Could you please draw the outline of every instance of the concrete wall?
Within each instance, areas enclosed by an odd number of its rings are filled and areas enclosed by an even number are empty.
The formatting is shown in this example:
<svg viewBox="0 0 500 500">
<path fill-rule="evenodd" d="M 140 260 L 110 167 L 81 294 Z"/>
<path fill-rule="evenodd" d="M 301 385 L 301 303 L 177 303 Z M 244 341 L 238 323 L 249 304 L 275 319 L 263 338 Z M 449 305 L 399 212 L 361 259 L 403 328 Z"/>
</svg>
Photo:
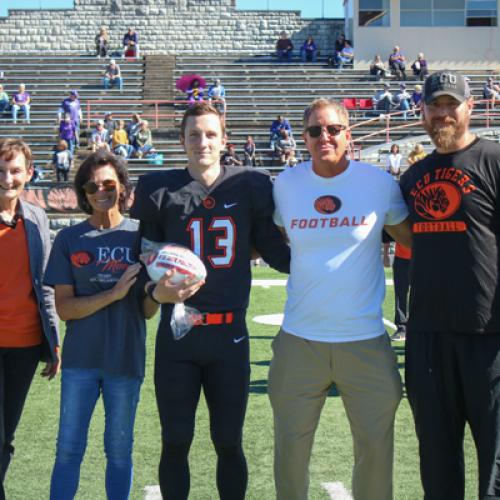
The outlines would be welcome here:
<svg viewBox="0 0 500 500">
<path fill-rule="evenodd" d="M 145 54 L 152 53 L 178 54 L 183 52 L 212 54 L 232 52 L 271 52 L 281 31 L 285 30 L 290 34 L 295 45 L 299 47 L 310 33 L 315 38 L 323 52 L 331 53 L 336 34 L 343 29 L 343 19 L 303 19 L 297 11 L 236 11 L 233 0 L 75 0 L 75 8 L 68 10 L 10 10 L 8 16 L 0 19 L 0 51 L 34 51 L 38 53 L 58 51 L 94 51 L 94 38 L 102 24 L 109 28 L 112 48 L 120 47 L 122 38 L 128 26 L 134 26 L 140 37 L 140 47 Z"/>
<path fill-rule="evenodd" d="M 500 27 L 400 27 L 400 0 L 391 0 L 390 27 L 358 27 L 358 10 L 359 0 L 350 0 L 354 5 L 353 39 L 354 37 L 356 66 L 360 68 L 368 66 L 375 53 L 380 53 L 385 62 L 388 58 L 394 45 L 399 45 L 410 64 L 416 57 L 418 52 L 423 52 L 432 68 L 452 68 L 456 67 L 469 68 L 477 67 L 494 69 L 500 67 Z M 500 0 L 497 0 L 498 6 L 498 14 L 500 19 Z"/>
</svg>

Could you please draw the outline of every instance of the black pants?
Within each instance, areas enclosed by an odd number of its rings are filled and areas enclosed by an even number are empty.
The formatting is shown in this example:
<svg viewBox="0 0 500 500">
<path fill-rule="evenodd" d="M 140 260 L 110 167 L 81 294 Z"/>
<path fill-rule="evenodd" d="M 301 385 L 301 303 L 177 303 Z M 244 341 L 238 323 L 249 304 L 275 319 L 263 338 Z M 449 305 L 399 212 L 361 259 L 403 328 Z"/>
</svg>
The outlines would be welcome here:
<svg viewBox="0 0 500 500">
<path fill-rule="evenodd" d="M 409 281 L 410 259 L 403 259 L 395 256 L 393 264 L 393 274 L 395 298 L 395 319 L 394 321 L 397 328 L 404 330 L 406 329 L 407 317 L 408 293 L 409 289 Z"/>
<path fill-rule="evenodd" d="M 242 500 L 245 496 L 247 481 L 247 468 L 242 446 L 242 431 L 247 405 L 249 386 L 249 338 L 244 319 L 230 325 L 194 327 L 182 340 L 174 340 L 166 321 L 160 327 L 156 344 L 155 371 L 155 388 L 162 430 L 162 454 L 159 468 L 160 488 L 164 498 L 170 500 L 186 500 L 189 494 L 190 482 L 188 455 L 194 434 L 195 416 L 202 386 L 205 394 L 210 417 L 211 436 L 217 455 L 217 486 L 221 500 Z"/>
<path fill-rule="evenodd" d="M 69 170 L 57 168 L 56 171 L 57 176 L 57 180 L 58 182 L 63 181 L 68 181 L 68 178 Z"/>
<path fill-rule="evenodd" d="M 0 348 L 0 468 L 0 500 L 5 498 L 3 482 L 14 451 L 12 443 L 14 439 L 14 434 L 20 419 L 31 382 L 40 358 L 40 346 L 22 348 Z"/>
<path fill-rule="evenodd" d="M 400 79 L 401 80 L 405 80 L 407 79 L 405 67 L 404 63 L 399 61 L 394 61 L 396 62 L 390 62 L 389 65 L 391 70 L 395 73 L 396 77 Z"/>
<path fill-rule="evenodd" d="M 406 345 L 406 387 L 415 422 L 416 431 L 419 442 L 421 476 L 426 500 L 464 500 L 464 467 L 463 444 L 465 423 L 469 422 L 477 452 L 479 475 L 479 500 L 500 499 L 500 334 L 479 335 L 446 333 L 440 334 L 427 334 L 408 331 Z"/>
</svg>

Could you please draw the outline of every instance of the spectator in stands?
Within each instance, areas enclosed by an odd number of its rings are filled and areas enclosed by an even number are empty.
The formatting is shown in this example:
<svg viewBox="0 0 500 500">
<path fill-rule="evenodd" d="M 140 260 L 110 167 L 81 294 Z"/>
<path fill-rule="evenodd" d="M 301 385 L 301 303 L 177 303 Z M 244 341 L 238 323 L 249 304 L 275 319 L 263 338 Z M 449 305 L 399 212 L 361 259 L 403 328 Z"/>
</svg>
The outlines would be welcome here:
<svg viewBox="0 0 500 500">
<path fill-rule="evenodd" d="M 244 165 L 247 166 L 255 166 L 256 164 L 256 146 L 254 141 L 252 137 L 251 136 L 247 136 L 246 142 L 244 146 Z"/>
<path fill-rule="evenodd" d="M 417 143 L 409 154 L 408 157 L 408 163 L 410 166 L 422 159 L 427 155 L 422 144 L 418 143 Z"/>
<path fill-rule="evenodd" d="M 411 109 L 411 94 L 407 91 L 405 83 L 400 83 L 399 90 L 394 97 L 397 106 L 396 110 L 403 111 L 403 120 L 407 120 L 408 111 Z"/>
<path fill-rule="evenodd" d="M 131 119 L 126 128 L 127 133 L 130 145 L 132 145 L 135 149 L 136 145 L 136 137 L 139 132 L 140 128 L 141 119 L 139 114 L 134 113 L 131 118 Z"/>
<path fill-rule="evenodd" d="M 411 97 L 411 106 L 414 111 L 415 114 L 418 118 L 420 115 L 421 104 L 422 98 L 422 86 L 418 84 L 414 86 L 414 90 Z"/>
<path fill-rule="evenodd" d="M 67 144 L 69 151 L 73 154 L 75 149 L 76 139 L 76 128 L 74 123 L 69 113 L 67 113 L 64 118 L 59 124 L 59 139 L 64 140 Z"/>
<path fill-rule="evenodd" d="M 135 153 L 138 158 L 141 158 L 153 152 L 152 132 L 149 128 L 149 124 L 147 120 L 142 120 L 140 124 L 140 128 L 138 133 L 136 137 L 136 149 Z"/>
<path fill-rule="evenodd" d="M 33 174 L 28 184 L 35 183 L 37 183 L 44 179 L 44 172 L 42 167 L 38 164 L 34 164 L 33 167 Z"/>
<path fill-rule="evenodd" d="M 196 77 L 186 91 L 187 97 L 188 102 L 190 107 L 196 103 L 194 102 L 203 101 L 204 91 L 204 87 L 200 86 L 200 82 Z"/>
<path fill-rule="evenodd" d="M 130 145 L 127 133 L 125 129 L 125 124 L 124 120 L 119 120 L 112 134 L 112 149 L 114 153 L 121 156 L 126 159 L 130 158 L 134 150 L 134 148 Z"/>
<path fill-rule="evenodd" d="M 222 155 L 221 160 L 221 165 L 232 166 L 242 166 L 243 162 L 239 156 L 236 152 L 236 148 L 234 144 L 228 143 L 226 152 Z"/>
<path fill-rule="evenodd" d="M 316 62 L 317 46 L 312 36 L 308 36 L 308 37 L 303 44 L 300 50 L 301 56 L 303 62 Z"/>
<path fill-rule="evenodd" d="M 29 93 L 25 89 L 25 84 L 19 84 L 18 91 L 13 94 L 12 101 L 12 114 L 13 124 L 17 123 L 18 112 L 21 111 L 24 113 L 26 123 L 30 124 L 30 116 L 31 98 Z"/>
<path fill-rule="evenodd" d="M 105 71 L 103 81 L 103 85 L 105 89 L 109 89 L 113 86 L 118 86 L 121 93 L 123 90 L 123 80 L 120 67 L 113 58 L 110 62 Z"/>
<path fill-rule="evenodd" d="M 40 374 L 51 379 L 59 372 L 59 341 L 58 330 L 59 320 L 56 314 L 53 291 L 43 285 L 43 275 L 50 250 L 50 239 L 49 224 L 43 209 L 26 202 L 21 198 L 25 186 L 33 175 L 32 154 L 27 144 L 16 138 L 0 139 L 0 262 L 2 279 L 0 289 L 1 319 L 0 328 L 0 378 L 1 386 L 0 411 L 0 498 L 5 499 L 4 485 L 5 475 L 14 452 L 13 440 L 34 374 L 41 359 L 48 363 Z M 31 427 L 30 432 L 36 435 L 37 427 Z M 17 481 L 24 481 L 18 475 Z M 46 497 L 40 490 L 40 497 Z"/>
<path fill-rule="evenodd" d="M 291 62 L 293 53 L 294 46 L 292 42 L 288 37 L 287 33 L 284 30 L 280 35 L 280 37 L 276 44 L 276 51 L 279 63 L 285 60 L 288 62 Z"/>
<path fill-rule="evenodd" d="M 79 99 L 78 90 L 71 90 L 69 97 L 65 98 L 62 102 L 58 111 L 58 118 L 60 122 L 66 114 L 69 114 L 73 123 L 75 127 L 75 144 L 71 150 L 72 154 L 75 147 L 79 147 L 80 126 L 82 119 L 82 114 L 81 105 Z"/>
<path fill-rule="evenodd" d="M 416 60 L 412 63 L 411 68 L 413 72 L 413 75 L 417 77 L 422 80 L 427 76 L 429 72 L 428 69 L 428 65 L 423 53 L 419 53 Z"/>
<path fill-rule="evenodd" d="M 335 52 L 340 53 L 344 47 L 346 38 L 344 33 L 339 33 L 334 43 L 335 47 Z"/>
<path fill-rule="evenodd" d="M 102 26 L 99 31 L 95 38 L 95 42 L 97 58 L 106 57 L 108 53 L 109 47 L 109 35 L 106 27 Z"/>
<path fill-rule="evenodd" d="M 8 95 L 5 91 L 3 87 L 4 86 L 0 84 L 0 113 L 4 113 L 10 110 L 9 96 Z"/>
<path fill-rule="evenodd" d="M 54 153 L 52 161 L 53 166 L 56 173 L 56 177 L 58 182 L 63 181 L 68 181 L 68 177 L 70 169 L 72 165 L 73 160 L 73 156 L 71 152 L 68 148 L 67 142 L 64 140 L 59 140 Z"/>
<path fill-rule="evenodd" d="M 389 57 L 389 67 L 393 72 L 398 79 L 402 80 L 406 80 L 405 61 L 405 57 L 401 51 L 399 46 L 394 46 L 393 53 Z"/>
<path fill-rule="evenodd" d="M 213 103 L 214 107 L 216 107 L 221 114 L 225 114 L 226 104 L 226 95 L 224 86 L 221 83 L 221 79 L 216 79 L 213 85 L 209 88 L 207 96 L 210 103 L 213 100 L 222 102 Z"/>
<path fill-rule="evenodd" d="M 487 99 L 495 101 L 500 100 L 500 85 L 496 84 L 493 77 L 488 77 L 484 85 L 483 90 L 483 99 Z"/>
<path fill-rule="evenodd" d="M 354 50 L 349 40 L 346 40 L 343 49 L 337 55 L 335 59 L 335 66 L 342 70 L 344 64 L 352 64 L 354 57 Z"/>
<path fill-rule="evenodd" d="M 133 27 L 129 27 L 127 33 L 124 35 L 122 44 L 123 46 L 122 58 L 129 57 L 134 57 L 139 58 L 140 56 L 138 39 L 138 35 L 136 31 L 135 31 Z"/>
<path fill-rule="evenodd" d="M 109 134 L 108 130 L 104 126 L 104 120 L 98 120 L 96 127 L 91 136 L 91 143 L 92 153 L 102 149 L 109 151 Z"/>
<path fill-rule="evenodd" d="M 386 160 L 386 171 L 390 174 L 396 179 L 398 179 L 401 172 L 401 166 L 402 156 L 399 151 L 399 147 L 397 144 L 393 144 L 390 149 L 390 152 Z"/>
<path fill-rule="evenodd" d="M 278 115 L 277 119 L 273 121 L 270 127 L 270 149 L 274 150 L 276 141 L 280 139 L 280 132 L 283 128 L 292 136 L 292 131 L 291 126 L 288 120 L 283 117 L 282 115 Z"/>
<path fill-rule="evenodd" d="M 376 54 L 370 66 L 370 75 L 375 76 L 376 80 L 382 80 L 387 77 L 386 76 L 386 72 L 385 65 L 381 58 L 380 54 Z"/>
<path fill-rule="evenodd" d="M 116 123 L 113 117 L 113 112 L 109 111 L 105 113 L 104 120 L 104 126 L 108 131 L 110 137 L 110 139 L 112 135 L 116 128 Z"/>
<path fill-rule="evenodd" d="M 390 84 L 384 82 L 383 89 L 376 92 L 372 99 L 375 110 L 386 113 L 390 113 L 391 109 L 395 106 L 394 97 L 390 90 Z"/>
<path fill-rule="evenodd" d="M 292 136 L 291 137 L 286 129 L 281 129 L 279 133 L 280 137 L 275 144 L 275 153 L 279 158 L 282 165 L 287 164 L 291 154 L 295 151 L 296 144 Z"/>
<path fill-rule="evenodd" d="M 335 41 L 335 49 L 333 55 L 328 58 L 328 64 L 332 67 L 336 65 L 336 61 L 338 57 L 338 56 L 343 49 L 345 45 L 345 39 L 346 41 L 345 35 L 344 33 L 340 33 L 337 37 Z"/>
</svg>

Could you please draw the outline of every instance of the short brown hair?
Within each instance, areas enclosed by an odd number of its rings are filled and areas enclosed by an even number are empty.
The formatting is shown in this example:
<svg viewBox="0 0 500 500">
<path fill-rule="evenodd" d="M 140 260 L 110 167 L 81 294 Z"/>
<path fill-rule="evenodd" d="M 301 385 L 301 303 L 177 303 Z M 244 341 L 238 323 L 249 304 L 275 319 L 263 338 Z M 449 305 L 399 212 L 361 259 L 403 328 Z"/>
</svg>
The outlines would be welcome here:
<svg viewBox="0 0 500 500">
<path fill-rule="evenodd" d="M 225 133 L 225 126 L 224 121 L 220 112 L 214 106 L 207 102 L 199 102 L 188 108 L 185 112 L 182 119 L 180 127 L 180 135 L 183 139 L 185 135 L 186 123 L 188 118 L 192 116 L 201 116 L 209 114 L 214 114 L 219 118 L 222 134 L 224 137 Z"/>
<path fill-rule="evenodd" d="M 28 169 L 32 166 L 32 162 L 33 156 L 30 148 L 22 139 L 18 138 L 6 138 L 4 139 L 0 139 L 0 159 L 7 161 L 14 159 L 17 154 L 21 154 L 25 157 L 25 161 L 26 169 Z"/>
<path fill-rule="evenodd" d="M 307 128 L 310 117 L 314 111 L 327 107 L 332 107 L 339 117 L 341 124 L 347 127 L 349 126 L 349 119 L 348 112 L 341 102 L 330 98 L 318 98 L 313 101 L 305 110 L 303 116 L 303 125 L 305 130 Z"/>
</svg>

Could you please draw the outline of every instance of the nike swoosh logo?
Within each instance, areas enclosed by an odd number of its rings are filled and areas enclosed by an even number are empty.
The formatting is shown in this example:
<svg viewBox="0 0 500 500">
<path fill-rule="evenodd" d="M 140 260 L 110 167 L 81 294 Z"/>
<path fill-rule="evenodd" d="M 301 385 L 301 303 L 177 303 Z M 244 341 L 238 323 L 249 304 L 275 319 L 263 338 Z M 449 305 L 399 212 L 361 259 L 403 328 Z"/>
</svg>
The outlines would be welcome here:
<svg viewBox="0 0 500 500">
<path fill-rule="evenodd" d="M 224 208 L 227 209 L 228 209 L 237 205 L 239 203 L 237 202 L 233 203 L 229 203 L 231 204 L 224 203 Z"/>
<path fill-rule="evenodd" d="M 245 336 L 241 336 L 243 337 L 235 338 L 234 337 L 233 341 L 235 344 L 239 343 L 247 337 Z"/>
</svg>

